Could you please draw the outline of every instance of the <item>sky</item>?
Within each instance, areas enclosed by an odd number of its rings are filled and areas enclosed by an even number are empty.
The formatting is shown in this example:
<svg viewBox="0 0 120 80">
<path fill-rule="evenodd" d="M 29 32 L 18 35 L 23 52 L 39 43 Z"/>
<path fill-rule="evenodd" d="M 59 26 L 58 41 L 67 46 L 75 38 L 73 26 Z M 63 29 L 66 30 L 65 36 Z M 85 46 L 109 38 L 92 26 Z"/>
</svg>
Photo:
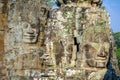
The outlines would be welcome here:
<svg viewBox="0 0 120 80">
<path fill-rule="evenodd" d="M 108 13 L 109 13 L 111 20 L 111 27 L 114 33 L 115 32 L 120 32 L 120 0 L 103 0 L 103 6 L 105 6 Z"/>
</svg>

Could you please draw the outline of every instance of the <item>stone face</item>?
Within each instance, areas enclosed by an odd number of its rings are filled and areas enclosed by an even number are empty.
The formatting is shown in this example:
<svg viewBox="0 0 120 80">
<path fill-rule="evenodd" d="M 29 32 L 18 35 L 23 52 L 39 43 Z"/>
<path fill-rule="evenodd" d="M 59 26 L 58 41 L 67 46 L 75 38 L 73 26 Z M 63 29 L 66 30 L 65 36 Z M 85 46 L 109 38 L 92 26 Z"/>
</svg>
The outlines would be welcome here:
<svg viewBox="0 0 120 80">
<path fill-rule="evenodd" d="M 94 71 L 95 75 L 96 73 L 100 73 L 99 76 L 99 80 L 102 80 L 104 75 L 102 74 L 105 74 L 107 69 L 107 65 L 109 60 L 110 51 L 109 53 L 111 43 L 110 42 L 110 35 L 109 20 L 109 16 L 104 9 L 100 8 L 88 7 L 78 7 L 68 6 L 66 5 L 65 7 L 52 11 L 52 20 L 51 25 L 52 25 L 56 32 L 56 38 L 60 38 L 57 40 L 60 41 L 61 44 L 64 45 L 63 55 L 61 60 L 61 65 L 58 65 L 59 67 L 64 68 L 76 68 L 85 70 L 85 73 L 89 75 L 85 76 L 89 78 Z M 105 69 L 105 71 L 101 71 L 100 68 Z M 51 41 L 54 43 L 55 39 Z M 57 44 L 52 44 L 54 45 L 57 47 L 59 47 L 55 45 Z M 92 80 L 93 78 L 89 79 Z M 57 57 L 56 61 L 58 59 Z M 97 71 L 97 69 L 99 70 L 99 71 Z M 95 80 L 97 78 L 93 79 Z M 57 53 L 58 49 L 56 52 Z M 86 70 L 88 69 L 89 71 Z"/>
<path fill-rule="evenodd" d="M 108 65 L 107 64 L 109 57 L 110 54 L 109 51 L 111 43 L 110 42 L 110 30 L 108 26 L 109 26 L 107 22 L 109 21 L 108 16 L 104 10 L 97 8 L 99 9 L 95 8 L 90 8 L 92 9 L 85 10 L 89 13 L 85 15 L 88 21 L 88 22 L 86 21 L 84 25 L 83 35 L 82 40 L 81 48 L 83 56 L 87 59 L 89 60 L 82 59 L 86 61 L 83 61 L 83 65 L 84 64 L 85 64 L 84 62 L 87 62 L 87 65 L 84 66 L 94 67 L 103 68 L 104 68 Z M 106 31 L 103 30 L 106 29 Z M 102 19 L 105 18 L 104 20 Z"/>
<path fill-rule="evenodd" d="M 40 21 L 36 19 L 35 21 L 33 17 L 33 21 L 32 21 L 28 23 L 26 22 L 21 22 L 19 26 L 22 27 L 23 33 L 23 37 L 22 41 L 25 43 L 33 43 L 37 42 L 39 33 L 39 29 L 40 23 L 39 24 Z M 28 24 L 31 23 L 33 24 Z M 37 21 L 36 22 L 36 20 L 37 20 Z"/>
<path fill-rule="evenodd" d="M 109 80 L 110 78 L 117 79 L 116 75 L 115 70 L 118 70 L 117 67 L 114 42 L 113 37 L 111 33 L 109 16 L 104 8 L 101 7 L 102 0 L 59 0 L 58 3 L 62 5 L 59 9 L 55 9 L 50 11 L 49 7 L 47 5 L 47 0 L 9 0 L 7 3 L 7 2 L 2 1 L 0 5 L 0 21 L 3 23 L 0 23 L 0 50 L 2 51 L 0 54 L 0 75 L 0 79 L 11 80 Z M 7 9 L 10 9 L 8 15 L 7 14 Z"/>
<path fill-rule="evenodd" d="M 53 31 L 56 31 L 56 35 L 55 37 L 59 39 L 57 40 L 61 42 L 60 43 L 64 45 L 64 49 L 62 53 L 63 53 L 62 59 L 60 59 L 61 63 L 60 65 L 56 65 L 62 68 L 69 69 L 73 69 L 71 68 L 77 69 L 84 70 L 82 76 L 77 77 L 78 79 L 87 80 L 103 80 L 104 78 L 104 76 L 107 72 L 109 70 L 108 67 L 110 65 L 109 62 L 111 62 L 112 58 L 111 54 L 113 54 L 113 57 L 115 57 L 115 55 L 114 50 L 110 50 L 115 47 L 110 46 L 115 44 L 114 43 L 111 37 L 112 36 L 109 21 L 110 23 L 109 16 L 104 8 L 100 7 L 99 9 L 99 7 L 83 5 L 79 6 L 80 5 L 75 5 L 74 2 L 73 2 L 69 0 L 67 4 L 64 7 L 64 5 L 60 8 L 52 11 L 51 18 L 51 24 L 53 28 Z M 71 77 L 76 80 L 75 76 L 73 76 L 81 73 L 76 73 L 76 71 L 71 71 L 68 73 L 72 74 L 73 73 L 75 74 L 68 77 L 67 74 L 66 76 L 68 80 L 70 79 L 69 77 Z M 54 43 L 55 39 L 51 41 Z M 96 2 L 97 4 L 97 1 L 93 1 L 94 3 Z M 54 44 L 53 45 L 57 47 L 56 44 Z M 117 67 L 113 69 L 118 69 Z"/>
<path fill-rule="evenodd" d="M 29 75 L 32 70 L 39 70 L 43 68 L 46 68 L 47 61 L 46 60 L 46 56 L 44 55 L 48 54 L 46 52 L 44 41 L 45 43 L 45 30 L 47 22 L 48 12 L 48 8 L 45 1 L 39 0 L 33 0 L 35 1 L 27 0 L 16 0 L 18 1 L 11 0 L 10 2 L 9 0 L 10 8 L 8 15 L 8 18 L 9 22 L 4 33 L 5 33 L 4 43 L 5 47 L 3 62 L 5 68 L 2 70 L 4 70 L 6 75 L 8 78 L 8 80 L 12 79 L 13 80 L 33 80 L 33 78 L 31 78 L 30 79 L 31 75 L 27 76 L 27 75 L 25 76 L 26 69 L 27 70 L 31 71 L 29 73 Z M 32 76 L 32 77 L 36 77 L 34 76 Z M 36 71 L 35 72 L 36 74 Z"/>
</svg>

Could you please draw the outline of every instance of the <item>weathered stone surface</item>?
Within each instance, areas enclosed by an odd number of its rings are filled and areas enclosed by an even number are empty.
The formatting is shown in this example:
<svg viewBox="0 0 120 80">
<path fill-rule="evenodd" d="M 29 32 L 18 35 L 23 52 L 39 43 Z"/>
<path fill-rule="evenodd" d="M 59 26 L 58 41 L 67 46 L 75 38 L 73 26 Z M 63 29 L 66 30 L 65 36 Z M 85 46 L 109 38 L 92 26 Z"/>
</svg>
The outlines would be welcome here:
<svg viewBox="0 0 120 80">
<path fill-rule="evenodd" d="M 54 37 L 56 37 L 60 44 L 61 43 L 63 45 L 64 49 L 63 48 L 61 54 L 56 60 L 56 62 L 59 58 L 60 63 L 56 65 L 63 69 L 71 69 L 71 68 L 84 70 L 82 76 L 80 76 L 76 78 L 72 75 L 70 76 L 74 78 L 70 78 L 76 80 L 77 78 L 81 80 L 80 78 L 82 78 L 82 80 L 103 80 L 105 75 L 109 69 L 108 68 L 109 62 L 110 62 L 114 59 L 112 58 L 113 56 L 115 60 L 116 59 L 115 56 L 116 56 L 113 48 L 114 48 L 114 42 L 111 36 L 112 36 L 109 21 L 110 23 L 109 16 L 104 8 L 100 7 L 96 7 L 84 5 L 79 6 L 79 5 L 74 4 L 74 0 L 73 2 L 69 0 L 68 0 L 67 4 L 62 6 L 58 9 L 52 11 L 51 18 L 51 22 L 50 26 L 54 27 L 52 32 L 56 33 L 56 34 L 52 39 L 50 38 L 52 42 L 50 43 L 54 43 L 55 42 Z M 118 61 L 117 60 L 111 63 L 114 63 L 112 64 L 115 70 L 119 70 L 118 69 L 117 65 L 115 68 L 114 64 Z M 52 45 L 57 47 L 60 49 L 56 44 L 52 44 Z M 76 3 L 84 3 L 84 0 L 83 2 L 78 2 Z M 64 1 L 62 2 L 61 0 L 61 3 L 65 3 Z M 114 74 L 110 74 L 111 76 L 115 74 L 114 72 Z M 71 74 L 72 72 L 73 71 L 69 72 Z M 110 70 L 111 72 L 113 71 L 111 70 Z M 54 51 L 54 46 L 53 49 Z M 56 52 L 57 53 L 58 49 Z M 68 80 L 70 79 L 69 77 Z"/>
<path fill-rule="evenodd" d="M 0 48 L 0 53 L 1 55 L 4 51 L 4 32 L 2 31 L 0 31 L 0 45 L 1 43 Z M 0 59 L 1 61 L 1 57 Z"/>
<path fill-rule="evenodd" d="M 44 42 L 45 42 L 45 31 L 47 22 L 48 12 L 48 8 L 45 1 L 39 0 L 11 0 L 10 2 L 9 0 L 10 8 L 8 18 L 9 22 L 8 25 L 5 30 L 5 36 L 4 40 L 5 44 L 5 49 L 3 61 L 4 68 L 3 69 L 4 72 L 6 77 L 8 77 L 5 79 L 12 80 L 32 80 L 34 79 L 29 77 L 32 75 L 29 76 L 25 75 L 25 71 L 27 70 L 31 71 L 32 70 L 39 70 L 47 67 L 46 65 L 50 63 L 47 60 L 45 55 L 47 54 Z M 36 71 L 35 72 L 36 74 Z"/>
<path fill-rule="evenodd" d="M 3 60 L 4 46 L 4 34 L 5 28 L 8 24 L 8 15 L 7 15 L 9 7 L 7 3 L 7 1 L 2 1 L 0 0 L 0 78 L 1 80 L 3 76 L 6 76 L 4 75 L 3 74 L 3 66 L 4 68 L 3 64 Z"/>
<path fill-rule="evenodd" d="M 56 3 L 59 5 L 57 6 L 68 4 L 66 5 L 72 6 L 76 6 L 76 5 L 80 7 L 84 7 L 82 6 L 87 7 L 100 7 L 102 3 L 103 0 L 58 0 Z"/>
<path fill-rule="evenodd" d="M 116 57 L 115 52 L 115 47 L 113 37 L 111 33 L 109 16 L 104 8 L 101 7 L 102 0 L 58 0 L 61 5 L 60 9 L 51 10 L 49 15 L 49 8 L 47 5 L 47 0 L 9 0 L 10 9 L 8 15 L 8 21 L 7 20 L 7 15 L 4 15 L 5 11 L 7 11 L 7 8 L 2 9 L 4 4 L 4 8 L 7 2 L 2 2 L 0 9 L 1 11 L 0 20 L 3 21 L 0 25 L 0 43 L 2 44 L 0 48 L 2 50 L 4 50 L 4 55 L 0 59 L 0 68 L 2 73 L 0 73 L 0 79 L 11 80 L 109 80 L 111 77 L 113 80 L 117 80 L 119 77 L 116 76 L 116 70 L 118 70 Z"/>
<path fill-rule="evenodd" d="M 5 28 L 8 24 L 8 17 L 7 13 L 8 11 L 8 7 L 7 2 L 0 2 L 0 45 L 1 43 L 0 48 L 0 59 L 1 61 L 2 54 L 4 50 L 4 32 Z"/>
</svg>

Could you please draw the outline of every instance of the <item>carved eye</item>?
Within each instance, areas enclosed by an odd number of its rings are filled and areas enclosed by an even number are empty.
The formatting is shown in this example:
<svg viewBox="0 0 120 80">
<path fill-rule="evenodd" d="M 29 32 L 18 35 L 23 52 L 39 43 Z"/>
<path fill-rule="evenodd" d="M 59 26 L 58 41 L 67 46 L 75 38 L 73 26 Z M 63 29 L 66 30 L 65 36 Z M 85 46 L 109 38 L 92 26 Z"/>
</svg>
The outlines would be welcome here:
<svg viewBox="0 0 120 80">
<path fill-rule="evenodd" d="M 28 28 L 28 24 L 23 24 L 24 29 L 25 28 Z"/>
<path fill-rule="evenodd" d="M 26 24 L 24 28 L 28 28 L 28 24 L 27 26 Z"/>
<path fill-rule="evenodd" d="M 36 26 L 31 26 L 31 28 L 36 28 Z"/>
<path fill-rule="evenodd" d="M 31 23 L 31 28 L 36 28 L 37 26 L 38 25 L 32 24 Z"/>
</svg>

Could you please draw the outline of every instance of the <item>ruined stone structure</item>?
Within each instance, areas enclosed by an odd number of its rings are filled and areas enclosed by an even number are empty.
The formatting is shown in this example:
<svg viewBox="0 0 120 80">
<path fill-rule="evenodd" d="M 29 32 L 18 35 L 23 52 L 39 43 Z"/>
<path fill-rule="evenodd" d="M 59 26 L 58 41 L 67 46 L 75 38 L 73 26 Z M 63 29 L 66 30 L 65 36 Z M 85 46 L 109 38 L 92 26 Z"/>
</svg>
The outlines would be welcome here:
<svg viewBox="0 0 120 80">
<path fill-rule="evenodd" d="M 110 27 L 110 21 L 109 16 L 104 7 L 101 6 L 103 0 L 59 0 L 55 3 L 61 8 L 52 10 L 51 11 L 47 4 L 47 0 L 12 0 L 6 1 L 8 0 L 2 0 L 0 3 L 0 45 L 0 80 L 116 80 L 118 79 L 117 75 L 119 71 L 117 65 L 117 61 L 115 51 L 115 46 L 114 41 Z"/>
<path fill-rule="evenodd" d="M 42 68 L 46 68 L 45 66 L 47 63 L 46 53 L 45 43 L 45 31 L 47 23 L 48 11 L 47 3 L 46 1 L 38 0 L 9 0 L 8 2 L 10 7 L 9 8 L 9 12 L 7 12 L 8 16 L 8 23 L 4 31 L 4 47 L 3 62 L 2 60 L 3 66 L 2 64 L 3 69 L 2 74 L 4 74 L 5 78 L 5 80 L 31 80 L 29 79 L 33 80 L 35 78 L 39 77 L 38 73 Z M 4 78 L 3 76 L 2 78 Z"/>
</svg>

